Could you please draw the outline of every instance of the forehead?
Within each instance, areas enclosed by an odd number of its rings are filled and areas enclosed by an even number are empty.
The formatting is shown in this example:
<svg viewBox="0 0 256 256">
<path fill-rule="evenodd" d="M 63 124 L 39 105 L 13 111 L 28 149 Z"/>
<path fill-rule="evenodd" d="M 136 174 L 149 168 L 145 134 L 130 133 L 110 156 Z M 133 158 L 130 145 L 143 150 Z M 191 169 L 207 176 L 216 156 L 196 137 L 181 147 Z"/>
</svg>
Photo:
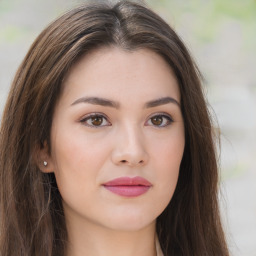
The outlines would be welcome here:
<svg viewBox="0 0 256 256">
<path fill-rule="evenodd" d="M 80 58 L 78 62 L 74 64 L 66 78 L 64 84 L 64 95 L 72 95 L 81 96 L 81 93 L 90 96 L 90 94 L 109 98 L 116 97 L 120 99 L 129 97 L 133 98 L 137 96 L 142 99 L 147 97 L 150 101 L 154 94 L 154 98 L 166 96 L 168 94 L 180 101 L 180 96 L 179 87 L 175 76 L 170 66 L 161 56 L 150 50 L 146 49 L 142 49 L 131 51 L 126 51 L 117 47 L 107 47 L 94 50 Z"/>
</svg>

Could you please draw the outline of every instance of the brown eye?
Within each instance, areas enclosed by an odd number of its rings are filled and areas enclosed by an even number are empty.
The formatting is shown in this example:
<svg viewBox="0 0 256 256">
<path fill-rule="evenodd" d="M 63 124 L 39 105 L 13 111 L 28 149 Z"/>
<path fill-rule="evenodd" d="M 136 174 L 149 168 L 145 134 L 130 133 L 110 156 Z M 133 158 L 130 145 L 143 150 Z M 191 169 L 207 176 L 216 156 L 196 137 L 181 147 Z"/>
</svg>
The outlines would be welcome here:
<svg viewBox="0 0 256 256">
<path fill-rule="evenodd" d="M 107 119 L 105 116 L 96 114 L 94 114 L 87 116 L 87 117 L 80 121 L 82 123 L 87 126 L 92 127 L 92 128 L 95 127 L 97 128 L 98 127 L 110 126 L 111 124 Z"/>
<path fill-rule="evenodd" d="M 152 124 L 156 126 L 160 126 L 161 125 L 163 121 L 163 117 L 161 116 L 156 116 L 152 118 L 151 119 Z"/>
<path fill-rule="evenodd" d="M 95 126 L 100 126 L 103 122 L 103 117 L 99 116 L 95 116 L 91 118 L 91 124 Z"/>
<path fill-rule="evenodd" d="M 169 115 L 163 114 L 160 114 L 156 115 L 150 118 L 146 123 L 147 126 L 153 126 L 158 127 L 160 128 L 165 127 L 169 125 L 173 122 L 173 120 Z"/>
</svg>

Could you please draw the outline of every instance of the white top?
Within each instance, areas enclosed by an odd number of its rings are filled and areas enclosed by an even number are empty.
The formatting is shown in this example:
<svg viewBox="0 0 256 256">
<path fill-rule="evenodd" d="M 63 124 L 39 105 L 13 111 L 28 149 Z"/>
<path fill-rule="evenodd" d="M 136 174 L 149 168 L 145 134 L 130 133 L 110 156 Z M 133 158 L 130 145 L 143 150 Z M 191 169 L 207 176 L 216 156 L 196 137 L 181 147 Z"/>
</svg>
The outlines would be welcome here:
<svg viewBox="0 0 256 256">
<path fill-rule="evenodd" d="M 157 256 L 164 256 L 162 251 L 160 245 L 158 238 L 156 238 L 156 248 Z"/>
</svg>

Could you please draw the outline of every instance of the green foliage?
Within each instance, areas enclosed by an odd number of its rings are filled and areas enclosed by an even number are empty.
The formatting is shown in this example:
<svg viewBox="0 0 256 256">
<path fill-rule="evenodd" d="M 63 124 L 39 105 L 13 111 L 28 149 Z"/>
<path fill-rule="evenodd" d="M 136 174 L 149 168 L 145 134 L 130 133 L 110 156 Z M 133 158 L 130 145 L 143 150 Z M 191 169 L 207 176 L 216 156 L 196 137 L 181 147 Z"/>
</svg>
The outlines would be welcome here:
<svg viewBox="0 0 256 256">
<path fill-rule="evenodd" d="M 19 0 L 0 0 L 0 18 L 1 20 L 1 15 L 2 15 L 6 13 L 12 9 L 18 1 Z"/>
<path fill-rule="evenodd" d="M 24 31 L 21 31 L 21 29 L 17 27 L 13 26 L 5 26 L 7 27 L 0 28 L 0 42 L 4 40 L 6 42 L 11 43 L 17 41 L 24 33 Z"/>
<path fill-rule="evenodd" d="M 148 0 L 147 3 L 154 9 L 163 14 L 164 18 L 168 18 L 171 24 L 175 23 L 175 28 L 183 27 L 191 33 L 201 44 L 212 42 L 218 37 L 220 32 L 225 24 L 234 22 L 241 27 L 244 43 L 247 48 L 255 52 L 256 38 L 256 0 L 181 0 Z"/>
</svg>

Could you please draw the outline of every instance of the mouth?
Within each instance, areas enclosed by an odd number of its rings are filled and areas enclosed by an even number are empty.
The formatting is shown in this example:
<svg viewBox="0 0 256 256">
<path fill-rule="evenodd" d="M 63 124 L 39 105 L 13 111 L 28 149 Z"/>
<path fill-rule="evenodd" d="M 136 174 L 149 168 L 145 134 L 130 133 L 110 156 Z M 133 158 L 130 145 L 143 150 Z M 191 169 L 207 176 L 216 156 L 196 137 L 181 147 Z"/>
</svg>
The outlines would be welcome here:
<svg viewBox="0 0 256 256">
<path fill-rule="evenodd" d="M 111 192 L 124 197 L 136 197 L 141 195 L 145 193 L 149 190 L 152 185 L 149 181 L 141 177 L 137 176 L 135 177 L 121 177 L 107 182 L 103 184 L 104 188 L 105 188 Z"/>
</svg>

